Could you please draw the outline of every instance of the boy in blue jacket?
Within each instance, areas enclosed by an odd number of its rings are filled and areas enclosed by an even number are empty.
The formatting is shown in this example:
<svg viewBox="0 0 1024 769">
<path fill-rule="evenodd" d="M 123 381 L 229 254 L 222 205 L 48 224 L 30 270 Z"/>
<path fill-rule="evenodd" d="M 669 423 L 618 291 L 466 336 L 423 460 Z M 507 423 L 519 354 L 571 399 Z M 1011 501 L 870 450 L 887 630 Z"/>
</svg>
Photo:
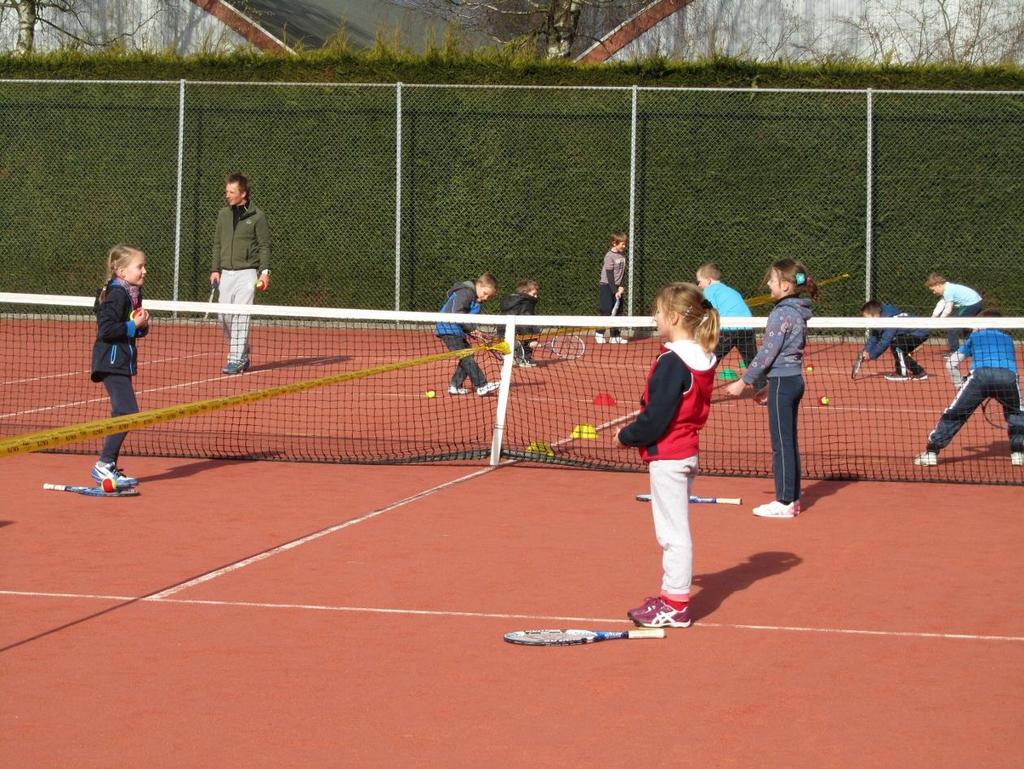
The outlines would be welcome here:
<svg viewBox="0 0 1024 769">
<path fill-rule="evenodd" d="M 491 273 L 485 272 L 476 280 L 457 283 L 448 290 L 446 300 L 439 312 L 457 314 L 479 314 L 482 303 L 491 299 L 497 294 L 497 281 Z M 478 396 L 484 396 L 498 389 L 499 382 L 488 383 L 485 375 L 471 355 L 459 359 L 447 391 L 449 395 L 466 395 L 470 391 L 463 386 L 468 376 Z M 475 324 L 448 322 L 437 322 L 436 333 L 450 351 L 468 349 L 473 343 L 480 344 L 485 340 Z"/>
<path fill-rule="evenodd" d="M 888 329 L 871 329 L 860 358 L 865 361 L 878 359 L 887 349 L 891 350 L 895 365 L 894 373 L 885 375 L 885 379 L 892 381 L 925 380 L 929 378 L 924 369 L 910 354 L 927 340 L 929 333 L 927 329 L 886 328 Z M 908 313 L 893 305 L 871 300 L 863 305 L 861 312 L 864 318 L 880 318 L 909 317 Z"/>
<path fill-rule="evenodd" d="M 981 329 L 973 332 L 952 356 L 949 362 L 955 385 L 959 385 L 958 392 L 929 435 L 926 450 L 915 458 L 914 463 L 920 466 L 934 466 L 938 464 L 938 453 L 949 444 L 977 408 L 988 398 L 993 398 L 1003 406 L 1011 452 L 1011 465 L 1024 467 L 1024 413 L 1021 409 L 1021 395 L 1017 372 L 1016 353 L 1013 338 L 999 329 Z M 958 382 L 960 375 L 956 367 L 965 358 L 971 358 L 970 372 L 966 379 Z M 983 310 L 978 317 L 998 317 L 1002 314 L 996 310 Z"/>
</svg>

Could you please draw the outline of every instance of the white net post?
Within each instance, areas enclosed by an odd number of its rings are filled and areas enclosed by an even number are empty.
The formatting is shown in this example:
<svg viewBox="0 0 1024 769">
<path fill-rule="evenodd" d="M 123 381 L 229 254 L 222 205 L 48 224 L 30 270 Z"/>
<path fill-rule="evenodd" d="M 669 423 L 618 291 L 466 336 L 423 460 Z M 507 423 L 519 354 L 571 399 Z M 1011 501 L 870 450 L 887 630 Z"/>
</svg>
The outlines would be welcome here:
<svg viewBox="0 0 1024 769">
<path fill-rule="evenodd" d="M 515 342 L 517 331 L 515 316 L 509 316 L 509 322 L 505 327 L 504 341 L 509 347 L 509 352 L 504 356 L 501 370 L 500 387 L 498 393 L 498 400 L 495 418 L 495 425 L 492 440 L 490 463 L 493 466 L 498 464 L 500 460 L 504 433 L 504 425 L 507 412 L 512 372 L 514 362 Z"/>
</svg>

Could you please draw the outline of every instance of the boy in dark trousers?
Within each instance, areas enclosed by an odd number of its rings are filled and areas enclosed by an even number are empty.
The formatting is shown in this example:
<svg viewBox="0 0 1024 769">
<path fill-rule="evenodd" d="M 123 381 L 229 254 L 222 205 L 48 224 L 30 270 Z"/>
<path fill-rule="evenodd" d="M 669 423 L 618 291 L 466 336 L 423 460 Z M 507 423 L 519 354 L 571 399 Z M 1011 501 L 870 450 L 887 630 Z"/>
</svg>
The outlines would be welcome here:
<svg viewBox="0 0 1024 769">
<path fill-rule="evenodd" d="M 970 334 L 949 361 L 954 386 L 958 387 L 955 397 L 943 413 L 928 438 L 926 449 L 913 460 L 915 465 L 929 467 L 939 464 L 938 455 L 953 439 L 977 408 L 989 397 L 1002 404 L 1010 447 L 1010 459 L 1013 466 L 1024 467 L 1024 412 L 1021 407 L 1021 393 L 1018 375 L 1014 340 L 1010 335 L 999 329 L 989 328 L 977 330 Z M 969 376 L 964 379 L 958 367 L 964 359 L 971 359 Z M 980 311 L 979 317 L 998 317 L 1002 314 L 993 309 Z"/>
<path fill-rule="evenodd" d="M 890 381 L 925 380 L 929 377 L 924 369 L 910 354 L 928 339 L 929 333 L 928 329 L 915 329 L 887 328 L 870 330 L 864 349 L 861 354 L 861 360 L 874 360 L 881 356 L 887 349 L 891 350 L 895 365 L 895 372 L 884 377 Z M 868 318 L 876 318 L 909 317 L 900 308 L 871 299 L 862 306 L 862 316 Z"/>
<path fill-rule="evenodd" d="M 519 282 L 516 286 L 515 292 L 504 297 L 501 303 L 500 310 L 502 314 L 519 315 L 535 315 L 539 294 L 539 284 L 536 280 L 526 279 Z M 533 348 L 536 344 L 536 338 L 540 331 L 539 327 L 516 325 L 516 334 L 518 342 L 515 348 L 516 356 L 515 365 L 522 367 L 536 367 L 533 358 Z"/>
<path fill-rule="evenodd" d="M 497 291 L 497 281 L 491 273 L 485 272 L 476 280 L 457 283 L 448 290 L 446 301 L 439 312 L 457 314 L 478 314 L 481 309 L 481 304 L 493 298 Z M 488 383 L 485 375 L 471 355 L 467 355 L 458 361 L 447 391 L 449 395 L 466 395 L 470 391 L 462 386 L 468 376 L 478 396 L 484 396 L 500 388 L 498 382 Z M 437 322 L 436 334 L 450 351 L 468 349 L 473 342 L 479 344 L 485 340 L 475 324 L 448 322 Z"/>
</svg>

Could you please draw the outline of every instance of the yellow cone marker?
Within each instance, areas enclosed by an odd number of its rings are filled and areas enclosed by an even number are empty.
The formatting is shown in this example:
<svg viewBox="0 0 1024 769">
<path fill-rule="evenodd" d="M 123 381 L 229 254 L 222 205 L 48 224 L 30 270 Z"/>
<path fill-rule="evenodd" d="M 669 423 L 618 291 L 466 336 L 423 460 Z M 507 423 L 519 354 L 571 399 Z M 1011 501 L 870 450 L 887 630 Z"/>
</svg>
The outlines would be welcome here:
<svg viewBox="0 0 1024 769">
<path fill-rule="evenodd" d="M 551 446 L 547 442 L 541 441 L 531 441 L 526 451 L 532 454 L 541 454 L 547 456 L 554 456 L 554 452 Z"/>
</svg>

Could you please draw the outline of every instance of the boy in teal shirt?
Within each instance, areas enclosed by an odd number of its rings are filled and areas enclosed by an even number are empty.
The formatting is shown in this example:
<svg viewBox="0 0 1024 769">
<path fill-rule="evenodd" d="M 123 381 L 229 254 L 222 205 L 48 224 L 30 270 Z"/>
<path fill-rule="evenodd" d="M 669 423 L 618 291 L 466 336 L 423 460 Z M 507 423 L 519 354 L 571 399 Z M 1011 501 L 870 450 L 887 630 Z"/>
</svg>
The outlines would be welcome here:
<svg viewBox="0 0 1024 769">
<path fill-rule="evenodd" d="M 941 297 L 933 313 L 933 317 L 948 317 L 952 315 L 959 317 L 971 317 L 979 315 L 982 309 L 982 298 L 980 294 L 970 287 L 949 282 L 942 274 L 932 272 L 925 281 L 925 286 L 935 295 Z M 964 333 L 964 338 L 970 335 L 970 330 L 965 333 L 963 329 L 949 329 L 947 333 L 947 343 L 950 354 L 956 352 L 959 346 L 961 334 Z"/>
<path fill-rule="evenodd" d="M 721 271 L 715 262 L 705 262 L 698 267 L 696 274 L 697 285 L 702 289 L 705 297 L 721 317 L 751 317 L 752 313 L 738 291 L 721 282 Z M 741 356 L 744 365 L 748 365 L 757 353 L 756 338 L 752 328 L 721 328 L 719 340 L 715 352 L 718 363 L 735 347 Z"/>
</svg>

